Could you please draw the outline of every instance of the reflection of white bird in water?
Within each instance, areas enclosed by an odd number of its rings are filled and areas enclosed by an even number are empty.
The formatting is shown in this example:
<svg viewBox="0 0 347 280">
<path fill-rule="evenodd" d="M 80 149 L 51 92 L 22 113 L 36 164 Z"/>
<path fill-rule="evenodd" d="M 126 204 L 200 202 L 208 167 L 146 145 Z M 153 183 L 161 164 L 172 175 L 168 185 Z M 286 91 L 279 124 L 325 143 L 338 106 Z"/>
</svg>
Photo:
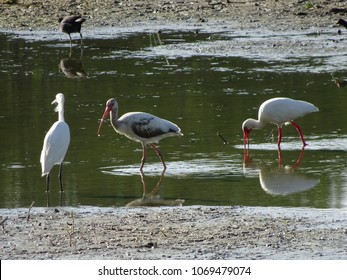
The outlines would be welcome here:
<svg viewBox="0 0 347 280">
<path fill-rule="evenodd" d="M 56 164 L 60 164 L 59 172 L 60 191 L 63 192 L 62 177 L 62 164 L 70 142 L 70 132 L 69 127 L 64 120 L 64 96 L 62 93 L 58 93 L 55 100 L 51 104 L 57 103 L 55 110 L 58 114 L 58 120 L 52 126 L 47 133 L 44 139 L 43 148 L 41 152 L 40 160 L 42 169 L 42 176 L 46 175 L 46 191 L 49 192 L 49 174 L 52 168 Z"/>
<path fill-rule="evenodd" d="M 303 147 L 298 158 L 295 163 L 291 166 L 272 168 L 266 167 L 269 165 L 263 164 L 254 168 L 248 168 L 243 169 L 250 175 L 252 171 L 256 171 L 259 178 L 260 184 L 262 188 L 266 193 L 274 195 L 287 195 L 291 194 L 305 191 L 314 187 L 320 182 L 320 179 L 312 178 L 306 175 L 295 172 L 295 169 L 299 167 L 303 159 L 304 151 Z"/>
<path fill-rule="evenodd" d="M 146 145 L 150 145 L 160 158 L 165 171 L 166 166 L 160 151 L 155 145 L 154 143 L 158 143 L 161 139 L 172 136 L 182 136 L 181 129 L 175 124 L 169 121 L 147 113 L 139 112 L 130 112 L 123 115 L 118 119 L 118 103 L 113 97 L 106 102 L 106 108 L 101 120 L 98 131 L 98 136 L 104 120 L 109 113 L 111 122 L 111 123 L 116 132 L 142 144 L 143 152 L 140 169 L 142 171 L 144 165 L 146 160 Z"/>
<path fill-rule="evenodd" d="M 310 113 L 320 111 L 317 107 L 312 104 L 308 102 L 299 100 L 295 100 L 288 98 L 273 98 L 266 101 L 260 106 L 258 114 L 258 120 L 252 119 L 248 119 L 243 122 L 242 127 L 244 138 L 244 144 L 249 143 L 249 135 L 253 129 L 259 129 L 263 127 L 266 123 L 272 123 L 277 125 L 278 129 L 278 148 L 280 148 L 281 141 L 282 137 L 282 128 L 283 124 L 291 124 L 295 127 L 298 132 L 303 144 L 303 147 L 307 145 L 304 139 L 303 135 L 299 126 L 293 121 L 297 118 L 305 115 Z"/>
<path fill-rule="evenodd" d="M 303 174 L 296 173 L 291 170 L 284 169 L 270 170 L 259 170 L 259 178 L 262 189 L 267 193 L 274 195 L 286 195 L 305 191 L 314 187 L 318 184 L 320 180 L 315 178 L 311 178 Z"/>
</svg>

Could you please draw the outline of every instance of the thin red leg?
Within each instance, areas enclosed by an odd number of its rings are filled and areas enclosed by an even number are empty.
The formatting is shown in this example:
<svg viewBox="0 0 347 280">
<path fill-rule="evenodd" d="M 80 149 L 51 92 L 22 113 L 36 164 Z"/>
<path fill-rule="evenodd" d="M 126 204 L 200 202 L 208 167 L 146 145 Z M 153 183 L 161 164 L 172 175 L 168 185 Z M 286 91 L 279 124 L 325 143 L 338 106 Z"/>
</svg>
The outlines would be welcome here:
<svg viewBox="0 0 347 280">
<path fill-rule="evenodd" d="M 282 138 L 282 131 L 281 127 L 278 127 L 278 144 L 277 142 L 278 146 L 279 150 L 280 148 L 280 146 Z"/>
<path fill-rule="evenodd" d="M 300 128 L 297 124 L 292 121 L 290 123 L 295 127 L 299 134 L 303 144 L 303 146 L 307 146 L 307 144 L 304 139 L 303 135 Z"/>
<path fill-rule="evenodd" d="M 163 158 L 161 153 L 159 149 L 153 144 L 151 144 L 151 146 L 156 153 L 160 158 L 164 168 L 165 171 L 166 169 L 166 165 Z"/>
<path fill-rule="evenodd" d="M 142 173 L 142 170 L 146 160 L 146 146 L 143 144 L 142 143 L 143 148 L 143 152 L 141 162 L 140 170 Z"/>
<path fill-rule="evenodd" d="M 296 162 L 292 167 L 294 169 L 296 168 L 301 164 L 303 157 L 305 149 L 304 146 L 303 146 L 301 151 L 299 157 Z"/>
<path fill-rule="evenodd" d="M 282 154 L 280 146 L 278 146 L 278 163 L 280 167 L 282 164 Z"/>
</svg>

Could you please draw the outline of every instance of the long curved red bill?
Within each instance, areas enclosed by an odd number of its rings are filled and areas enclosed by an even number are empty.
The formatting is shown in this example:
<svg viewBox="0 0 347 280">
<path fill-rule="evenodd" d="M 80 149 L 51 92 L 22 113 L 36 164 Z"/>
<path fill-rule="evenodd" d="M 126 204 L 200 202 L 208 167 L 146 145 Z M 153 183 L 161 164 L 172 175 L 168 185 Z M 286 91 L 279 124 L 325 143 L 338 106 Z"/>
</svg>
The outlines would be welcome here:
<svg viewBox="0 0 347 280">
<path fill-rule="evenodd" d="M 97 133 L 99 137 L 100 135 L 100 133 L 101 127 L 105 119 L 109 113 L 110 111 L 109 107 L 106 107 L 106 108 L 103 115 L 99 125 L 98 131 Z"/>
</svg>

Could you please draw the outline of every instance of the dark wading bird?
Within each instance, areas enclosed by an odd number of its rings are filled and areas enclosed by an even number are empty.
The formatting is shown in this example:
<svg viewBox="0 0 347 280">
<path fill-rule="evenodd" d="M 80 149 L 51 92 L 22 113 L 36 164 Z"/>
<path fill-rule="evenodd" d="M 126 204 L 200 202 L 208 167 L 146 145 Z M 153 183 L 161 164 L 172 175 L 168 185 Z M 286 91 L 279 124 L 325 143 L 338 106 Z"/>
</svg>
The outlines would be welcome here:
<svg viewBox="0 0 347 280">
<path fill-rule="evenodd" d="M 100 130 L 105 118 L 110 114 L 110 121 L 115 131 L 120 134 L 124 135 L 130 139 L 142 144 L 143 151 L 140 169 L 142 171 L 144 165 L 146 160 L 146 146 L 149 144 L 160 158 L 164 168 L 166 171 L 166 166 L 160 150 L 155 146 L 161 139 L 172 136 L 183 136 L 180 129 L 176 124 L 148 113 L 140 112 L 130 112 L 125 114 L 118 118 L 118 103 L 113 97 L 106 102 L 106 108 L 102 117 L 98 130 L 98 134 L 100 137 Z"/>
<path fill-rule="evenodd" d="M 68 34 L 70 41 L 70 47 L 72 47 L 71 35 L 69 34 L 74 33 L 78 33 L 80 34 L 81 44 L 82 47 L 83 43 L 83 42 L 81 30 L 81 26 L 82 24 L 86 19 L 84 18 L 80 15 L 70 15 L 72 16 L 67 16 L 63 18 L 59 18 L 59 29 L 60 31 Z"/>
<path fill-rule="evenodd" d="M 345 27 L 347 30 L 347 22 L 343 19 L 339 19 L 336 23 L 336 25 L 339 25 Z"/>
<path fill-rule="evenodd" d="M 57 103 L 55 110 L 58 114 L 58 120 L 51 127 L 47 133 L 44 139 L 43 146 L 40 159 L 42 170 L 42 176 L 46 176 L 46 191 L 49 192 L 49 174 L 53 166 L 56 164 L 60 166 L 58 176 L 60 184 L 60 191 L 63 192 L 62 177 L 62 163 L 69 146 L 70 140 L 70 131 L 68 126 L 64 119 L 64 96 L 62 93 L 58 93 L 55 99 L 51 104 Z"/>
</svg>

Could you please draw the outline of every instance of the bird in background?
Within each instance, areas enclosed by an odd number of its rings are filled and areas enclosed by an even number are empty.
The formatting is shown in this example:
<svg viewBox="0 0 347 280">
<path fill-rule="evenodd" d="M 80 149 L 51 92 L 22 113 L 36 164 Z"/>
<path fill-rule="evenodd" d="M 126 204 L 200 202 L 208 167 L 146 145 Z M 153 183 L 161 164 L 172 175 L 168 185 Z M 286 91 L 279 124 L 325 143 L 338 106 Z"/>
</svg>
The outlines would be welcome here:
<svg viewBox="0 0 347 280">
<path fill-rule="evenodd" d="M 70 15 L 72 16 L 67 16 L 63 18 L 59 18 L 59 29 L 60 31 L 68 34 L 70 41 L 70 49 L 72 46 L 71 33 L 78 33 L 80 34 L 81 46 L 83 45 L 83 40 L 81 31 L 81 27 L 82 23 L 87 19 L 84 18 L 80 15 Z"/>
<path fill-rule="evenodd" d="M 340 18 L 336 23 L 336 25 L 339 25 L 345 27 L 347 30 L 347 22 L 343 19 Z"/>
<path fill-rule="evenodd" d="M 40 159 L 42 171 L 42 177 L 46 175 L 46 191 L 49 192 L 49 175 L 51 170 L 54 165 L 59 165 L 59 172 L 58 177 L 60 184 L 60 191 L 63 192 L 62 175 L 62 163 L 68 149 L 70 141 L 70 132 L 68 124 L 64 121 L 64 101 L 65 99 L 63 93 L 57 93 L 55 100 L 53 100 L 51 104 L 57 104 L 55 111 L 58 112 L 58 120 L 51 127 L 47 133 L 44 139 L 43 146 Z"/>
<path fill-rule="evenodd" d="M 165 172 L 166 168 L 166 165 L 160 150 L 154 145 L 164 138 L 174 136 L 183 136 L 180 129 L 176 124 L 148 113 L 140 112 L 130 112 L 125 114 L 118 118 L 118 103 L 113 97 L 106 102 L 106 107 L 98 129 L 98 135 L 100 136 L 101 127 L 106 117 L 110 114 L 110 120 L 113 127 L 116 132 L 125 136 L 134 141 L 141 143 L 143 150 L 140 169 L 141 172 L 146 161 L 146 146 L 150 145 L 155 152 L 159 157 L 163 165 Z"/>
<path fill-rule="evenodd" d="M 282 138 L 282 128 L 283 124 L 290 124 L 294 126 L 298 132 L 304 148 L 307 144 L 304 139 L 302 132 L 300 128 L 294 121 L 296 119 L 310 113 L 320 111 L 317 107 L 310 103 L 305 101 L 291 99 L 289 98 L 279 97 L 277 98 L 273 98 L 266 101 L 260 106 L 258 113 L 258 120 L 253 119 L 251 118 L 244 121 L 242 125 L 243 135 L 244 141 L 244 145 L 249 144 L 249 136 L 253 129 L 261 129 L 265 124 L 270 123 L 277 125 L 278 129 L 278 140 L 277 144 L 279 150 Z"/>
</svg>

